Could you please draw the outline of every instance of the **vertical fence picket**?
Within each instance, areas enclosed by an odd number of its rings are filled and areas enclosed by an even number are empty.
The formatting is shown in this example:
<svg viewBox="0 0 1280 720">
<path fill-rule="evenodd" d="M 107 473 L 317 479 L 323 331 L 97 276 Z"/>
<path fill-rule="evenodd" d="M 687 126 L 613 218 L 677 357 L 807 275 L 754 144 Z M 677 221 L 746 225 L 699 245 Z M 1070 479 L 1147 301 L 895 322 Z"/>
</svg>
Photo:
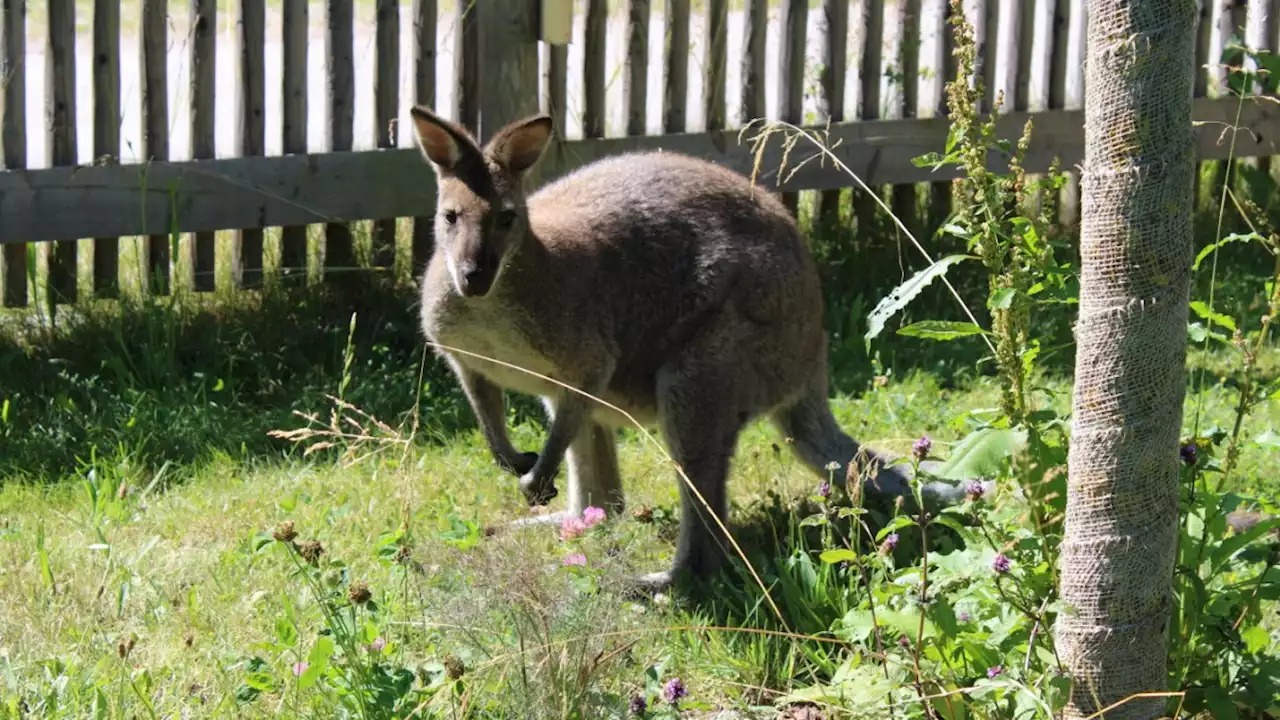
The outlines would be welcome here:
<svg viewBox="0 0 1280 720">
<path fill-rule="evenodd" d="M 396 129 L 394 125 L 398 117 L 400 52 L 399 41 L 399 0 L 377 0 L 375 19 L 374 96 L 374 121 L 375 143 L 379 149 L 388 149 L 396 147 Z M 397 228 L 396 218 L 376 218 L 373 224 L 371 253 L 372 265 L 376 268 L 392 268 L 394 264 Z"/>
<path fill-rule="evenodd" d="M 542 106 L 544 111 L 551 116 L 556 135 L 555 144 L 561 143 L 565 140 L 567 114 L 568 46 L 553 44 L 545 44 L 543 50 L 544 55 L 543 66 L 545 76 L 543 82 L 544 94 Z"/>
<path fill-rule="evenodd" d="M 190 82 L 192 155 L 194 159 L 211 159 L 215 157 L 215 109 L 217 14 L 217 0 L 192 0 L 191 69 Z M 216 241 L 214 231 L 195 232 L 191 245 L 191 287 L 198 292 L 210 292 L 216 288 Z"/>
<path fill-rule="evenodd" d="M 782 121 L 798 125 L 803 122 L 803 102 L 806 59 L 805 55 L 807 28 L 808 0 L 783 0 L 780 10 L 779 27 L 782 32 L 780 62 L 778 69 L 778 93 L 780 101 L 780 117 Z M 798 193 L 788 192 L 782 194 L 781 200 L 794 215 L 798 209 Z"/>
<path fill-rule="evenodd" d="M 864 46 L 859 72 L 861 99 L 860 120 L 880 120 L 882 103 L 881 84 L 883 75 L 884 13 L 884 0 L 863 0 L 864 15 L 862 19 L 865 30 Z M 871 194 L 859 188 L 855 192 L 854 210 L 856 215 L 858 232 L 868 238 L 874 225 L 878 204 Z M 876 188 L 868 184 L 871 193 L 876 193 Z"/>
<path fill-rule="evenodd" d="M 707 54 L 704 69 L 703 98 L 706 129 L 710 131 L 724 130 L 726 124 L 727 37 L 728 33 L 728 0 L 707 0 L 706 39 Z"/>
<path fill-rule="evenodd" d="M 584 136 L 588 138 L 599 138 L 605 136 L 606 56 L 606 44 L 608 13 L 608 0 L 587 0 L 585 22 L 583 85 L 584 107 L 582 127 Z"/>
<path fill-rule="evenodd" d="M 7 170 L 18 170 L 27 167 L 26 124 L 26 64 L 26 25 L 25 0 L 0 0 L 0 75 L 5 81 L 0 90 L 3 94 L 3 102 L 0 106 L 0 146 L 3 150 L 0 165 Z M 3 305 L 7 307 L 25 307 L 28 300 L 28 256 L 26 243 L 17 242 L 3 245 Z"/>
<path fill-rule="evenodd" d="M 744 49 L 741 65 L 741 80 L 742 86 L 740 114 L 743 125 L 767 117 L 766 106 L 766 49 L 768 18 L 768 0 L 745 0 L 743 9 Z"/>
<path fill-rule="evenodd" d="M 307 79 L 309 15 L 307 0 L 282 0 L 282 148 L 284 155 L 307 153 L 307 124 L 308 102 Z M 307 226 L 285 226 L 281 231 L 280 273 L 283 278 L 298 274 L 305 280 L 308 268 Z"/>
<path fill-rule="evenodd" d="M 626 135 L 645 135 L 647 105 L 648 33 L 650 18 L 650 0 L 629 0 L 627 4 L 626 57 L 623 75 L 624 114 L 626 125 Z"/>
<path fill-rule="evenodd" d="M 239 151 L 243 157 L 264 155 L 265 133 L 264 102 L 264 82 L 265 0 L 238 0 L 237 34 L 239 54 L 238 131 Z M 235 272 L 239 288 L 253 288 L 261 285 L 263 277 L 263 228 L 248 228 L 237 231 Z"/>
<path fill-rule="evenodd" d="M 77 159 L 75 51 L 75 0 L 48 0 L 45 86 L 46 118 L 46 159 L 49 166 L 76 165 Z M 48 292 L 54 302 L 73 303 L 77 296 L 77 240 L 66 240 L 54 243 L 49 258 Z"/>
<path fill-rule="evenodd" d="M 1069 110 L 1079 110 L 1084 108 L 1085 73 L 1084 66 L 1086 43 L 1086 0 L 1061 0 L 1070 4 L 1066 32 L 1066 49 L 1064 55 L 1063 108 Z M 1080 174 L 1073 169 L 1069 172 L 1063 190 L 1059 212 L 1060 222 L 1072 233 L 1078 225 L 1080 216 Z"/>
<path fill-rule="evenodd" d="M 120 4 L 118 0 L 95 0 L 93 22 L 93 135 L 94 139 L 93 150 L 95 162 L 115 164 L 119 161 L 121 112 L 120 101 Z M 93 293 L 100 298 L 117 298 L 119 290 L 119 239 L 112 237 L 98 237 L 93 240 Z"/>
<path fill-rule="evenodd" d="M 823 0 L 819 20 L 822 66 L 819 79 L 820 88 L 817 117 L 819 123 L 844 121 L 845 87 L 847 68 L 848 20 L 849 0 Z M 824 224 L 831 226 L 839 222 L 840 190 L 828 190 L 819 194 L 819 216 Z"/>
<path fill-rule="evenodd" d="M 886 117 L 891 119 L 912 118 L 917 114 L 919 71 L 919 33 L 921 28 L 919 14 L 920 5 L 919 0 L 890 0 L 896 28 L 891 62 L 896 66 L 898 78 L 890 80 L 890 95 L 887 99 Z M 890 206 L 895 216 L 914 234 L 918 234 L 919 227 L 916 217 L 916 189 L 913 184 L 892 185 Z"/>
<path fill-rule="evenodd" d="M 325 44 L 326 64 L 327 138 L 330 151 L 343 152 L 352 150 L 354 129 L 353 0 L 326 0 L 326 25 Z M 326 274 L 355 265 L 353 239 L 350 226 L 343 222 L 329 222 L 325 228 L 324 266 Z"/>
<path fill-rule="evenodd" d="M 665 47 L 663 133 L 682 133 L 686 131 L 687 119 L 688 72 L 690 28 L 690 0 L 665 0 Z"/>
<path fill-rule="evenodd" d="M 436 0 L 414 0 L 412 16 L 414 24 L 413 40 L 414 78 L 414 103 L 435 109 L 436 97 L 437 19 L 438 8 Z M 414 218 L 411 246 L 411 274 L 416 276 L 425 268 L 433 248 L 433 218 L 431 213 L 424 213 Z M 412 132 L 407 127 L 405 132 Z"/>
<path fill-rule="evenodd" d="M 921 33 L 929 32 L 937 34 L 927 59 L 922 57 L 921 63 L 936 76 L 928 95 L 921 93 L 920 104 L 922 116 L 937 117 L 947 116 L 946 83 L 955 78 L 955 64 L 952 55 L 953 42 L 952 27 L 948 21 L 950 13 L 948 0 L 925 0 L 921 12 Z M 940 227 L 951 211 L 952 197 L 950 181 L 938 181 L 930 184 L 928 203 L 928 231 L 931 233 Z"/>
<path fill-rule="evenodd" d="M 476 6 L 477 0 L 456 0 L 457 13 L 455 23 L 454 73 L 455 85 L 455 120 L 474 134 L 479 131 L 479 38 Z"/>
</svg>

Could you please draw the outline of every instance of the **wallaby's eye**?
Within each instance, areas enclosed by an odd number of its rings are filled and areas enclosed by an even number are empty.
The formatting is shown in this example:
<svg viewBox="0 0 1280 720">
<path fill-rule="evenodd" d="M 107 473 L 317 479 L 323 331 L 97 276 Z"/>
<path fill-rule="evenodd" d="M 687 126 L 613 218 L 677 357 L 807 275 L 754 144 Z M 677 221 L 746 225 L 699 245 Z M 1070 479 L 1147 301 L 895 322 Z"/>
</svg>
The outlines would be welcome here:
<svg viewBox="0 0 1280 720">
<path fill-rule="evenodd" d="M 515 223 L 517 216 L 516 212 L 513 210 L 508 209 L 500 211 L 497 217 L 497 224 L 500 229 L 510 229 Z"/>
<path fill-rule="evenodd" d="M 458 217 L 458 213 L 453 210 L 447 210 L 444 214 L 444 218 L 446 222 L 450 225 L 456 224 Z"/>
</svg>

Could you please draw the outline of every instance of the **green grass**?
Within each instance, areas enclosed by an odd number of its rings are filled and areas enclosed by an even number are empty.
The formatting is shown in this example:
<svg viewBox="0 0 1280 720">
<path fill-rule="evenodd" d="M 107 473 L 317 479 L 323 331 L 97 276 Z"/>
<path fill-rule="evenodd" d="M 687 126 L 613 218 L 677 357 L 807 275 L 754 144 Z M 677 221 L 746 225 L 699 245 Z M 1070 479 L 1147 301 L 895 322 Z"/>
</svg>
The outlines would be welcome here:
<svg viewBox="0 0 1280 720">
<path fill-rule="evenodd" d="M 585 717 L 611 717 L 646 683 L 646 669 L 661 663 L 661 678 L 680 676 L 697 702 L 734 707 L 770 701 L 834 667 L 835 651 L 826 644 L 691 627 L 777 628 L 747 576 L 731 569 L 702 593 L 667 604 L 637 604 L 608 588 L 612 582 L 669 562 L 677 508 L 676 477 L 653 447 L 626 431 L 621 455 L 631 504 L 656 508 L 654 522 L 620 517 L 578 545 L 600 576 L 577 575 L 559 566 L 568 550 L 550 527 L 483 539 L 478 528 L 525 514 L 514 479 L 497 472 L 448 379 L 415 341 L 411 298 L 369 283 L 367 293 L 277 296 L 196 310 L 134 308 L 123 314 L 89 314 L 51 339 L 30 338 L 0 353 L 11 370 L 0 374 L 0 401 L 9 400 L 0 461 L 0 670 L 9 700 L 40 716 L 259 717 L 284 712 L 315 718 L 334 710 L 295 686 L 294 663 L 306 658 L 325 625 L 320 606 L 280 544 L 258 548 L 254 537 L 291 520 L 302 538 L 319 540 L 349 581 L 366 581 L 380 607 L 377 624 L 389 661 L 427 676 L 451 654 L 465 663 L 468 707 L 478 717 L 559 717 L 571 698 L 592 709 Z M 787 626 L 800 633 L 824 633 L 842 613 L 851 591 L 796 570 L 798 505 L 816 483 L 761 424 L 742 439 L 731 483 L 734 527 L 751 559 L 781 601 Z M 923 432 L 944 446 L 964 435 L 963 415 L 996 404 L 999 389 L 980 373 L 938 373 L 931 359 L 900 363 L 886 386 L 846 377 L 843 385 L 862 385 L 834 400 L 841 424 L 858 439 L 901 452 Z M 345 398 L 390 424 L 343 447 L 307 457 L 266 432 L 306 425 L 293 411 L 328 414 L 327 393 L 338 393 L 351 310 L 358 312 L 351 377 Z M 1231 360 L 1214 355 L 1204 360 L 1215 380 L 1204 390 L 1207 422 L 1225 424 L 1231 419 Z M 1242 459 L 1242 489 L 1276 491 L 1264 450 L 1249 444 Z M 512 416 L 518 446 L 537 447 L 542 431 L 526 405 Z M 1070 383 L 1062 376 L 1042 378 L 1041 401 L 1067 411 Z M 413 562 L 390 562 L 380 543 L 399 530 Z M 1252 422 L 1259 432 L 1280 420 L 1273 404 Z M 275 688 L 246 702 L 254 678 Z M 413 420 L 421 373 L 427 380 L 417 424 Z M 1264 374 L 1273 375 L 1279 354 L 1264 357 Z M 595 578 L 605 592 L 584 590 L 584 577 Z"/>
</svg>

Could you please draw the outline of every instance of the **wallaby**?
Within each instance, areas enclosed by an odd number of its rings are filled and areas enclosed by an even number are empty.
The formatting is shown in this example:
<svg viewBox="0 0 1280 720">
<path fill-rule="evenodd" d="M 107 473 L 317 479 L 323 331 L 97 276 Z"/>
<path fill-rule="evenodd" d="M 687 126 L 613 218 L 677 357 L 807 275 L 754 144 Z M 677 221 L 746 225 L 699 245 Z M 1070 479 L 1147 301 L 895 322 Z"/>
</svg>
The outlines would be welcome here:
<svg viewBox="0 0 1280 720">
<path fill-rule="evenodd" d="M 483 147 L 464 129 L 421 106 L 411 109 L 418 145 L 438 178 L 438 200 L 434 227 L 435 249 L 421 282 L 421 323 L 431 342 L 464 352 L 440 351 L 458 377 L 498 466 L 520 477 L 520 489 L 531 504 L 547 504 L 557 493 L 554 482 L 563 459 L 568 465 L 568 510 L 542 517 L 554 522 L 594 504 L 616 512 L 624 506 L 615 445 L 615 429 L 629 423 L 621 414 L 557 384 L 478 356 L 527 369 L 609 402 L 645 425 L 658 425 L 670 453 L 700 494 L 705 506 L 681 480 L 682 511 L 677 549 L 670 569 L 640 579 L 650 589 L 662 589 L 685 570 L 702 576 L 720 566 L 726 544 L 707 507 L 726 521 L 726 479 L 740 429 L 767 413 L 808 467 L 825 478 L 831 471 L 840 488 L 861 448 L 839 428 L 829 408 L 823 304 L 816 267 L 791 215 L 780 201 L 739 174 L 707 161 L 665 151 L 623 154 L 589 163 L 526 197 L 522 181 L 546 150 L 553 133 L 552 120 L 542 114 L 503 127 Z M 503 388 L 541 396 L 552 420 L 541 453 L 519 452 L 511 443 L 505 425 Z M 870 494 L 910 500 L 909 469 L 867 451 L 864 460 L 878 468 L 864 483 Z M 924 487 L 925 504 L 953 502 L 964 490 L 944 482 Z"/>
</svg>

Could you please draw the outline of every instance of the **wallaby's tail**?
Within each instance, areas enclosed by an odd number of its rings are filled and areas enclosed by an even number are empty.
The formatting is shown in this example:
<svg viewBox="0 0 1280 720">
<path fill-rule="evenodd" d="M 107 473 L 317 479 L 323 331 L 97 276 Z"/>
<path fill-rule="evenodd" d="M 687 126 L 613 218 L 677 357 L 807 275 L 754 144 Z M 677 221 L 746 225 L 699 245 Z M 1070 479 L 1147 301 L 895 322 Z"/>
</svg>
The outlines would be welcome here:
<svg viewBox="0 0 1280 720">
<path fill-rule="evenodd" d="M 784 436 L 789 439 L 795 452 L 806 466 L 823 478 L 830 477 L 842 488 L 850 478 L 860 478 L 867 494 L 889 502 L 902 496 L 909 507 L 915 505 L 911 482 L 911 467 L 903 462 L 887 467 L 890 457 L 861 446 L 838 427 L 830 408 L 825 373 L 821 373 L 792 404 L 780 408 L 773 413 L 773 421 Z M 963 502 L 967 488 L 944 482 L 929 482 L 921 488 L 926 509 Z M 839 466 L 833 471 L 828 468 L 833 462 Z M 848 472 L 851 462 L 854 466 L 853 472 Z"/>
</svg>

